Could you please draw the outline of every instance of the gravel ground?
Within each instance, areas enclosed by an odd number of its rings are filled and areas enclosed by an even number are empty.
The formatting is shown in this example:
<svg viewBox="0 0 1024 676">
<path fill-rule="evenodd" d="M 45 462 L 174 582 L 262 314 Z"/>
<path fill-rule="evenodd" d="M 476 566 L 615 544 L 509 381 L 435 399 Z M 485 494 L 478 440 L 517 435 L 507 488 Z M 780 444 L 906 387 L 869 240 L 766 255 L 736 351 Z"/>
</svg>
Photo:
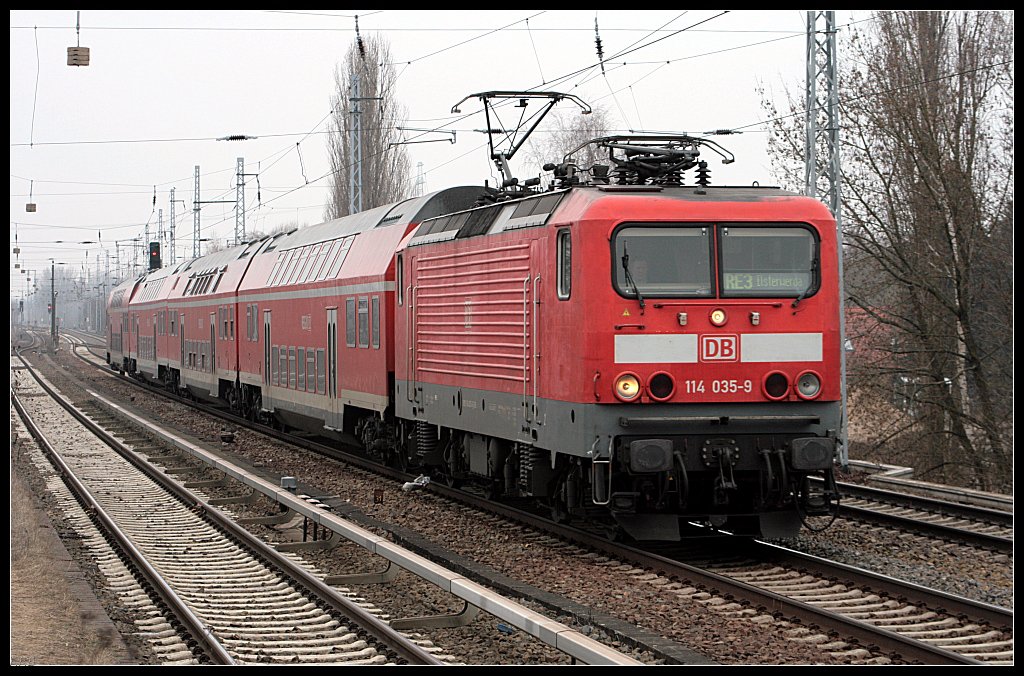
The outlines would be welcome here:
<svg viewBox="0 0 1024 676">
<path fill-rule="evenodd" d="M 1003 607 L 1013 609 L 1013 559 L 1005 554 L 965 547 L 859 523 L 838 521 L 824 533 L 803 533 L 793 541 L 776 543 L 816 556 L 913 582 L 919 585 Z"/>
<path fill-rule="evenodd" d="M 792 640 L 794 628 L 787 623 L 771 621 L 764 614 L 729 612 L 729 605 L 674 587 L 645 572 L 612 565 L 546 538 L 532 538 L 519 527 L 446 502 L 427 492 L 403 493 L 397 483 L 294 450 L 243 430 L 238 432 L 233 450 L 255 464 L 298 479 L 348 501 L 354 507 L 381 520 L 398 525 L 495 570 L 688 646 L 707 661 L 723 664 L 844 664 L 853 661 L 851 657 L 825 655 L 810 645 Z M 1012 606 L 1012 558 L 935 547 L 935 542 L 858 525 L 837 523 L 823 533 L 805 533 L 788 545 L 814 554 L 996 604 Z M 431 635 L 435 642 L 464 662 L 475 664 L 526 664 L 567 663 L 563 655 L 523 640 L 520 632 L 505 633 L 494 618 L 481 614 L 473 624 L 491 623 L 488 641 L 472 643 L 466 628 Z M 205 422 L 183 406 L 136 396 L 135 405 L 216 445 L 222 422 Z M 453 610 L 453 600 L 443 596 L 389 599 L 387 585 L 361 586 L 358 591 L 399 618 L 424 608 L 436 608 L 436 612 Z M 310 557 L 323 572 L 342 573 L 380 568 L 353 547 L 340 547 L 325 555 Z M 384 505 L 373 505 L 374 489 L 385 489 Z M 116 389 L 127 394 L 127 385 L 115 384 Z M 80 374 L 80 362 L 68 362 Z"/>
</svg>

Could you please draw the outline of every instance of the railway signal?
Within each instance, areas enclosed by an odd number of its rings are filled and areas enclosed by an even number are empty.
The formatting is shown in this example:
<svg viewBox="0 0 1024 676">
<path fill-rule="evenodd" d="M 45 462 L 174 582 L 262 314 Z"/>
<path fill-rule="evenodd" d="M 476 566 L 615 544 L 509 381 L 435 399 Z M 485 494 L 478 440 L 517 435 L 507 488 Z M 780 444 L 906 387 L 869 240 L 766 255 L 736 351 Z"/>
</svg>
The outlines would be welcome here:
<svg viewBox="0 0 1024 676">
<path fill-rule="evenodd" d="M 162 267 L 161 259 L 160 244 L 159 242 L 149 242 L 149 270 L 155 270 Z"/>
</svg>

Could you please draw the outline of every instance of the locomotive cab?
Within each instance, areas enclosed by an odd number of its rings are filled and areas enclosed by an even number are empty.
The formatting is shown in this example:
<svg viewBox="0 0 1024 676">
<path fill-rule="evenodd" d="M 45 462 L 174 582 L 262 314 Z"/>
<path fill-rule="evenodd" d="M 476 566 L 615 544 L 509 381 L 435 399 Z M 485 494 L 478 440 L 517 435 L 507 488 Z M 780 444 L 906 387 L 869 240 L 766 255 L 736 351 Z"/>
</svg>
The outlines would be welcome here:
<svg viewBox="0 0 1024 676">
<path fill-rule="evenodd" d="M 590 334 L 599 380 L 610 383 L 607 394 L 596 390 L 595 421 L 610 441 L 595 446 L 590 475 L 592 502 L 606 506 L 621 528 L 638 539 L 675 539 L 679 517 L 742 534 L 782 537 L 794 536 L 807 516 L 828 514 L 835 508 L 831 465 L 836 451 L 840 393 L 835 269 L 834 224 L 818 203 L 774 190 L 673 188 L 641 201 L 621 193 L 616 210 L 627 218 L 604 224 L 605 236 L 583 244 L 609 263 L 607 277 L 587 289 L 605 315 Z M 813 474 L 824 477 L 826 490 L 810 488 Z"/>
</svg>

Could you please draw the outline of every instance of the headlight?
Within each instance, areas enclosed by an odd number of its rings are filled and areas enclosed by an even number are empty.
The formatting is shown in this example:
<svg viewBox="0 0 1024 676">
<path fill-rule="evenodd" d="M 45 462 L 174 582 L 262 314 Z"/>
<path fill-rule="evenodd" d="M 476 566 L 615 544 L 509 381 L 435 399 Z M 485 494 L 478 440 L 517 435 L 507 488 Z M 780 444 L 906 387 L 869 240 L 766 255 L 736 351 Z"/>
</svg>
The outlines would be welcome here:
<svg viewBox="0 0 1024 676">
<path fill-rule="evenodd" d="M 789 389 L 789 381 L 784 373 L 776 371 L 768 374 L 763 381 L 763 391 L 768 398 L 775 400 L 779 400 L 785 397 Z"/>
<path fill-rule="evenodd" d="M 799 375 L 795 384 L 798 395 L 805 399 L 812 399 L 818 396 L 821 390 L 821 383 L 820 379 L 816 373 L 810 371 L 806 371 Z"/>
<path fill-rule="evenodd" d="M 636 399 L 640 393 L 640 382 L 637 376 L 631 373 L 623 373 L 616 378 L 614 385 L 614 390 L 616 397 L 623 401 L 631 401 Z"/>
<path fill-rule="evenodd" d="M 723 326 L 727 320 L 727 316 L 724 310 L 720 308 L 716 308 L 709 314 L 709 319 L 712 324 L 717 327 Z"/>
<path fill-rule="evenodd" d="M 674 394 L 675 384 L 673 379 L 668 373 L 662 372 L 658 372 L 651 377 L 648 382 L 647 387 L 648 392 L 651 397 L 659 401 L 664 401 L 670 398 Z"/>
</svg>

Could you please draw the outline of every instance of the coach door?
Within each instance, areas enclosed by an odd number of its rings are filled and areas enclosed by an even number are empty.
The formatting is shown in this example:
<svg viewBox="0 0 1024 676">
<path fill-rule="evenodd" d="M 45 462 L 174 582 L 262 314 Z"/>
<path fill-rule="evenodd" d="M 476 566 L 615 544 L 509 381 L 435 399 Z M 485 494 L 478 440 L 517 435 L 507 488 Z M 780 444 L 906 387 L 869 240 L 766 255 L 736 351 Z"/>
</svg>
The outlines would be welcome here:
<svg viewBox="0 0 1024 676">
<path fill-rule="evenodd" d="M 338 399 L 338 371 L 337 308 L 329 308 L 327 312 L 326 363 L 326 390 L 327 402 L 325 418 L 325 427 L 332 429 L 342 429 L 343 406 Z"/>
<path fill-rule="evenodd" d="M 129 366 L 131 360 L 133 351 L 132 348 L 132 336 L 135 336 L 137 343 L 138 329 L 138 324 L 137 315 L 129 314 L 129 333 L 127 341 L 127 354 L 129 361 Z M 136 360 L 138 355 L 136 350 Z"/>
<path fill-rule="evenodd" d="M 216 333 L 218 329 L 216 313 L 210 313 L 210 343 L 209 347 L 210 361 L 210 373 L 214 375 L 209 393 L 215 395 L 219 394 L 217 370 L 216 365 L 217 341 Z"/>
<path fill-rule="evenodd" d="M 274 411 L 272 392 L 272 387 L 273 383 L 272 376 L 276 375 L 277 363 L 273 361 L 271 326 L 271 310 L 264 310 L 263 318 L 264 346 L 263 381 L 262 403 L 261 406 L 263 410 L 270 411 Z"/>
<path fill-rule="evenodd" d="M 179 316 L 179 322 L 178 326 L 180 351 L 179 370 L 179 374 L 183 374 L 186 364 L 186 352 L 185 329 L 185 314 L 181 313 Z M 183 386 L 183 377 L 181 383 Z"/>
</svg>

